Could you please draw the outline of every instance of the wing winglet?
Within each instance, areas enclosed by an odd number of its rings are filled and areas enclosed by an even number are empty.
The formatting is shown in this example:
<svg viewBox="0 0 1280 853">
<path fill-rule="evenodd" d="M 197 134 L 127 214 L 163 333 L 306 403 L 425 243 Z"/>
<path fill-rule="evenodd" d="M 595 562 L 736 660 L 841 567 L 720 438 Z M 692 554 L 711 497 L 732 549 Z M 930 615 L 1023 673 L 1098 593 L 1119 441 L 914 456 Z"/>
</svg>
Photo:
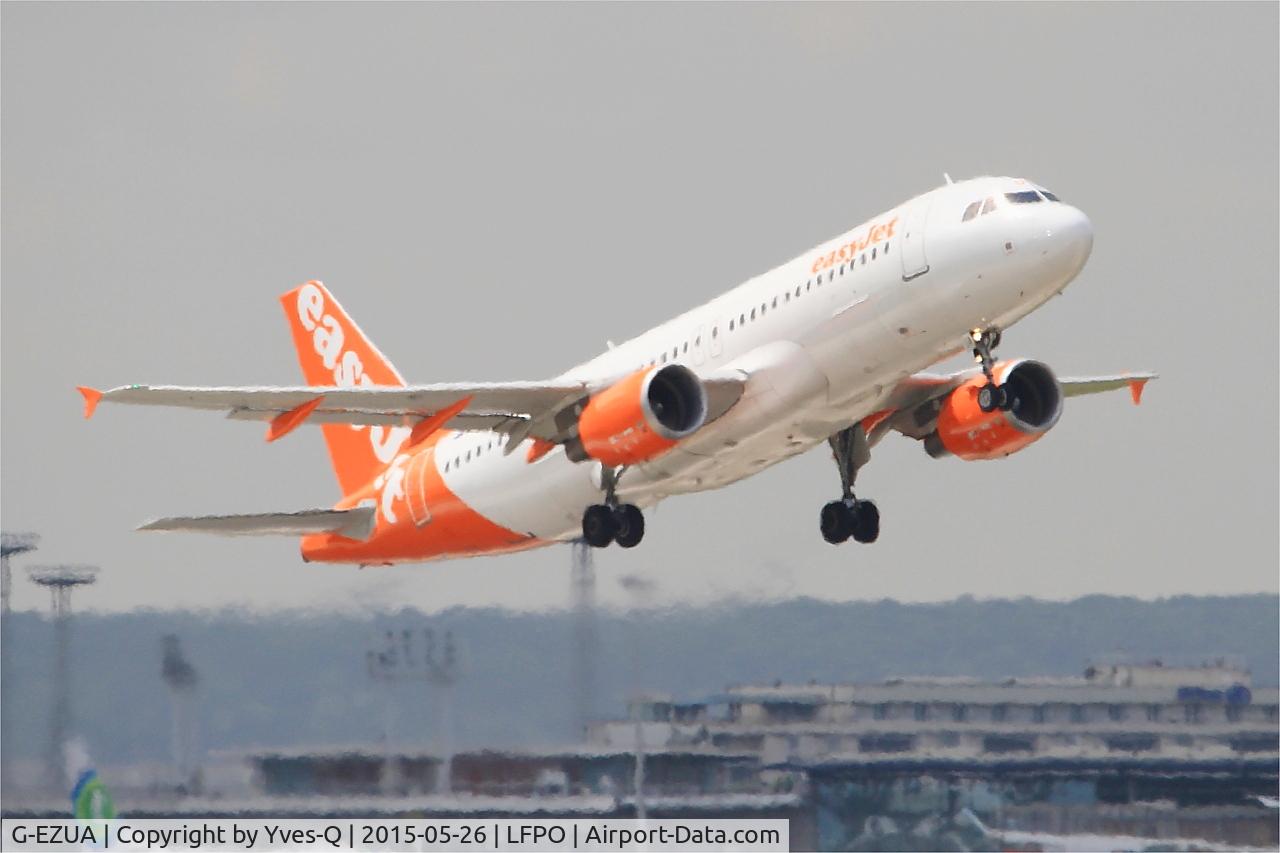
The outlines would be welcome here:
<svg viewBox="0 0 1280 853">
<path fill-rule="evenodd" d="M 1140 405 L 1143 392 L 1146 384 L 1149 380 L 1148 378 L 1143 378 L 1139 379 L 1135 379 L 1129 382 L 1129 388 L 1131 393 L 1131 397 L 1134 405 Z"/>
<path fill-rule="evenodd" d="M 305 421 L 324 400 L 325 396 L 321 395 L 290 410 L 282 413 L 272 419 L 265 437 L 266 442 L 273 442 L 283 437 L 293 431 Z"/>
<path fill-rule="evenodd" d="M 77 390 L 81 393 L 84 398 L 84 418 L 87 420 L 92 417 L 103 395 L 102 391 L 86 386 L 77 386 Z"/>
</svg>

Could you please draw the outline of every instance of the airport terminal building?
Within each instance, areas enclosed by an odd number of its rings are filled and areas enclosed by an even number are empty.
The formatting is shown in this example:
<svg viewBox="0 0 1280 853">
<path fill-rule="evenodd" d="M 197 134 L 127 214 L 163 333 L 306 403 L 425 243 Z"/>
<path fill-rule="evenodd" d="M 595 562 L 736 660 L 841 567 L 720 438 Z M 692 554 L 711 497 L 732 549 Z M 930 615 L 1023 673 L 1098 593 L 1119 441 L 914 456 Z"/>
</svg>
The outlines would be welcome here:
<svg viewBox="0 0 1280 853">
<path fill-rule="evenodd" d="M 1279 723 L 1276 688 L 1253 690 L 1248 672 L 1224 666 L 1177 668 L 1154 665 L 1090 667 L 1081 678 L 1012 678 L 992 684 L 961 678 L 896 677 L 879 683 L 738 685 L 702 702 L 678 703 L 659 696 L 638 701 L 631 720 L 598 722 L 589 728 L 588 742 L 613 745 L 630 744 L 636 739 L 635 717 L 643 720 L 643 739 L 652 746 L 706 744 L 718 750 L 756 752 L 767 765 L 834 755 L 893 756 L 900 758 L 969 758 L 1129 756 L 1187 760 L 1276 754 Z"/>
<path fill-rule="evenodd" d="M 896 677 L 879 683 L 737 685 L 705 701 L 682 703 L 654 695 L 633 703 L 630 720 L 602 721 L 589 727 L 589 742 L 634 748 L 639 736 L 645 748 L 698 747 L 759 757 L 762 783 L 786 787 L 803 784 L 813 809 L 816 830 L 825 850 L 875 845 L 866 833 L 892 834 L 966 807 L 1007 827 L 1064 834 L 1084 832 L 1214 840 L 1223 843 L 1274 848 L 1278 840 L 1275 813 L 1261 808 L 1257 796 L 1275 796 L 1280 758 L 1280 693 L 1275 688 L 1255 689 L 1248 672 L 1221 662 L 1201 667 L 1168 667 L 1156 663 L 1091 666 L 1077 678 L 1009 678 L 995 683 L 961 678 Z"/>
<path fill-rule="evenodd" d="M 631 701 L 626 717 L 589 723 L 583 742 L 539 749 L 490 747 L 449 753 L 376 744 L 224 752 L 206 766 L 202 791 L 125 785 L 126 771 L 107 769 L 121 813 L 137 817 L 238 816 L 499 817 L 540 816 L 590 817 L 787 818 L 795 849 L 995 849 L 1003 845 L 966 827 L 961 817 L 971 813 L 991 828 L 1068 835 L 1086 833 L 1176 840 L 1199 839 L 1221 845 L 1273 848 L 1279 843 L 1275 805 L 1280 759 L 1279 691 L 1254 687 L 1248 671 L 1221 663 L 1196 668 L 1152 664 L 1094 665 L 1075 678 L 1012 678 L 990 682 L 959 678 L 898 677 L 872 683 L 740 684 L 691 702 L 651 693 Z M 62 802 L 6 800 L 6 816 L 57 815 Z"/>
</svg>

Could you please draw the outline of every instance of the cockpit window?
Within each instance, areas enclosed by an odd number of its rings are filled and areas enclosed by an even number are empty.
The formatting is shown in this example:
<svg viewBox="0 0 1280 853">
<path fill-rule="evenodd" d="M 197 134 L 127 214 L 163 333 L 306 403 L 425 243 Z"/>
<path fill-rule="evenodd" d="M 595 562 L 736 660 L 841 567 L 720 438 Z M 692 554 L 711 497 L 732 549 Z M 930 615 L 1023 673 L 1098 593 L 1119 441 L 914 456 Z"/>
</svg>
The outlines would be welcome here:
<svg viewBox="0 0 1280 853">
<path fill-rule="evenodd" d="M 1021 191 L 1023 192 L 1006 193 L 1005 198 L 1012 203 L 1018 204 L 1033 203 L 1037 203 L 1043 201 L 1038 193 L 1034 191 Z"/>
<path fill-rule="evenodd" d="M 977 215 L 982 203 L 981 201 L 975 201 L 969 205 L 965 210 L 961 221 L 968 221 L 972 219 Z"/>
<path fill-rule="evenodd" d="M 993 211 L 996 207 L 996 203 L 994 197 L 988 197 L 984 203 L 981 212 L 984 215 Z"/>
<path fill-rule="evenodd" d="M 1041 189 L 1040 192 L 1048 201 L 1053 202 L 1059 202 L 1060 200 L 1056 195 L 1046 190 Z"/>
</svg>

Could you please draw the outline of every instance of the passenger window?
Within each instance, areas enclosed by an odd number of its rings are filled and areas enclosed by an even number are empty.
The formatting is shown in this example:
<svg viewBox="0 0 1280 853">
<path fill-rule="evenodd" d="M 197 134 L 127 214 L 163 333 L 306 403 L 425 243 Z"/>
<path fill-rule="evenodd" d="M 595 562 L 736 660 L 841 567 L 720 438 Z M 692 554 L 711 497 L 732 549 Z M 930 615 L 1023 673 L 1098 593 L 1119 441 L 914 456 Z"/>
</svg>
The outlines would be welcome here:
<svg viewBox="0 0 1280 853">
<path fill-rule="evenodd" d="M 772 301 L 772 307 L 776 309 L 778 302 L 778 298 L 775 296 Z"/>
<path fill-rule="evenodd" d="M 835 271 L 834 269 L 829 272 L 828 280 L 829 282 L 833 280 L 835 275 Z"/>
<path fill-rule="evenodd" d="M 996 207 L 994 197 L 988 197 L 985 201 L 981 210 L 981 216 L 992 212 Z"/>
<path fill-rule="evenodd" d="M 795 295 L 798 299 L 799 298 L 801 294 L 801 286 L 798 285 L 795 291 Z"/>
<path fill-rule="evenodd" d="M 874 246 L 871 254 L 871 258 L 874 260 L 876 258 L 877 248 L 875 247 Z"/>
<path fill-rule="evenodd" d="M 961 221 L 968 221 L 976 217 L 982 205 L 982 201 L 975 201 L 966 207 Z"/>
<path fill-rule="evenodd" d="M 812 285 L 812 281 L 807 281 L 805 285 L 805 288 L 806 292 L 810 290 Z"/>
<path fill-rule="evenodd" d="M 740 314 L 739 323 L 740 326 L 745 324 L 746 320 L 746 315 L 744 314 Z"/>
<path fill-rule="evenodd" d="M 687 341 L 683 343 L 682 349 L 682 353 L 687 353 L 688 351 L 688 343 Z"/>
<path fill-rule="evenodd" d="M 889 252 L 891 243 L 886 242 L 886 244 L 884 248 L 884 254 L 888 254 Z"/>
<path fill-rule="evenodd" d="M 756 318 L 756 314 L 757 312 L 754 306 L 750 313 L 750 319 L 753 320 Z"/>
<path fill-rule="evenodd" d="M 864 252 L 861 256 L 861 261 L 862 265 L 865 265 L 867 261 L 867 256 Z"/>
<path fill-rule="evenodd" d="M 661 355 L 661 363 L 665 364 L 667 361 L 667 356 L 665 352 Z"/>
<path fill-rule="evenodd" d="M 839 273 L 843 276 L 845 273 L 845 266 L 846 265 L 842 264 L 839 269 Z"/>
<path fill-rule="evenodd" d="M 718 338 L 718 327 L 713 327 L 712 333 L 712 337 L 713 339 Z"/>
<path fill-rule="evenodd" d="M 789 302 L 791 298 L 791 294 L 788 290 L 785 295 L 785 299 L 784 300 L 785 302 Z"/>
</svg>

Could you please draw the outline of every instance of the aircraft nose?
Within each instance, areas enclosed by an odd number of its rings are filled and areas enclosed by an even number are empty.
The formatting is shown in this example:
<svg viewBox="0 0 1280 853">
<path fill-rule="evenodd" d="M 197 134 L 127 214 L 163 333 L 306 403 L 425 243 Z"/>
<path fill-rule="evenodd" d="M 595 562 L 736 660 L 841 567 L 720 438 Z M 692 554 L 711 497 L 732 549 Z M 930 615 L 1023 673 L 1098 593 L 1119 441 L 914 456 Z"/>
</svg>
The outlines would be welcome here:
<svg viewBox="0 0 1280 853">
<path fill-rule="evenodd" d="M 1055 247 L 1054 254 L 1058 256 L 1064 265 L 1070 267 L 1071 274 L 1075 274 L 1083 267 L 1091 252 L 1093 244 L 1093 228 L 1091 222 L 1085 213 L 1076 207 L 1060 203 L 1053 206 L 1051 221 L 1046 224 L 1046 235 Z"/>
</svg>

